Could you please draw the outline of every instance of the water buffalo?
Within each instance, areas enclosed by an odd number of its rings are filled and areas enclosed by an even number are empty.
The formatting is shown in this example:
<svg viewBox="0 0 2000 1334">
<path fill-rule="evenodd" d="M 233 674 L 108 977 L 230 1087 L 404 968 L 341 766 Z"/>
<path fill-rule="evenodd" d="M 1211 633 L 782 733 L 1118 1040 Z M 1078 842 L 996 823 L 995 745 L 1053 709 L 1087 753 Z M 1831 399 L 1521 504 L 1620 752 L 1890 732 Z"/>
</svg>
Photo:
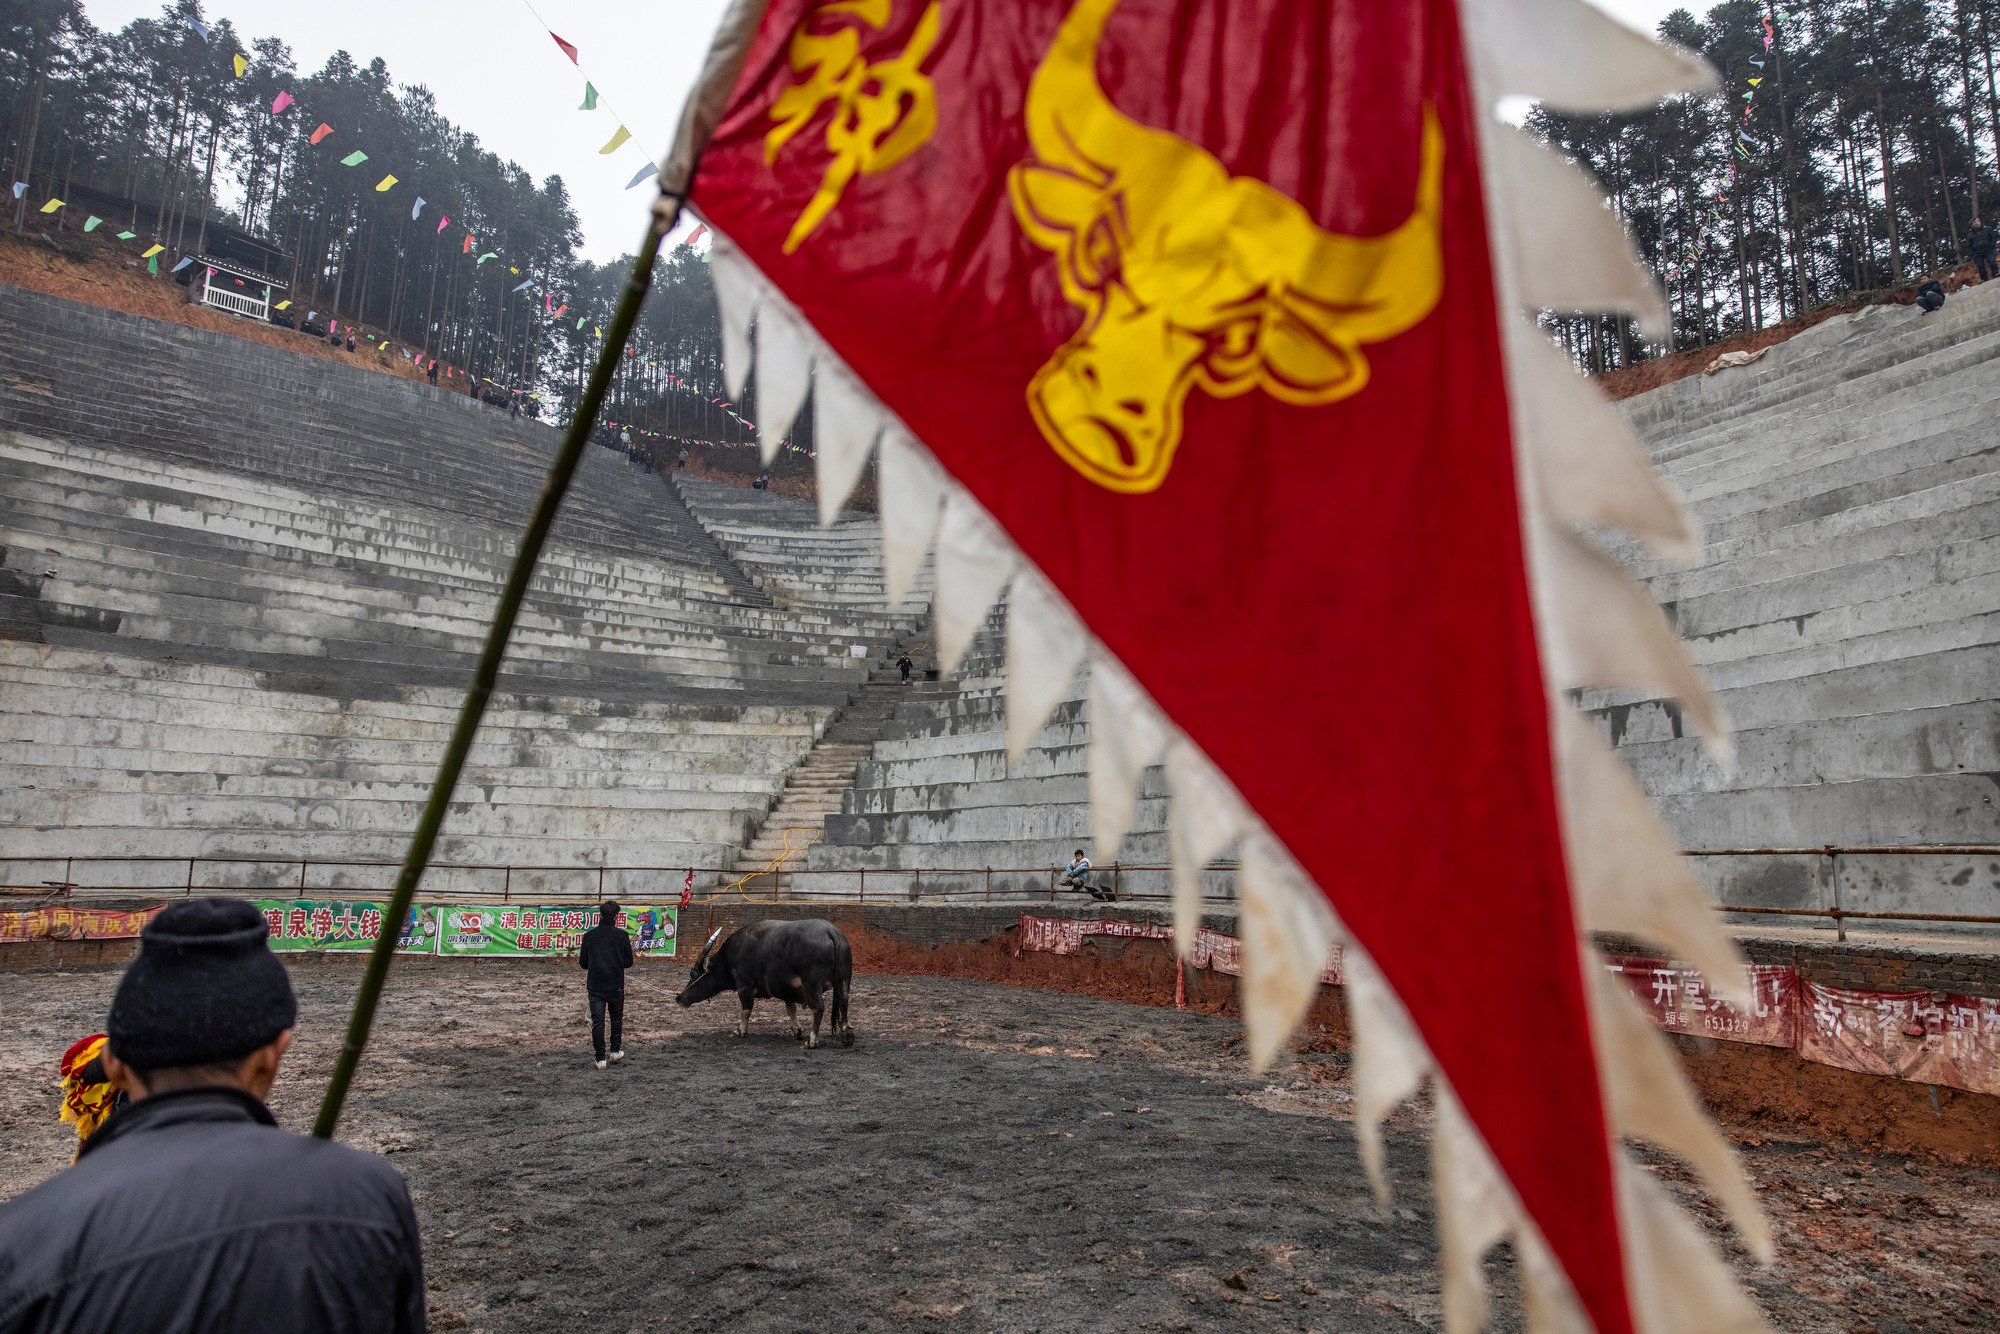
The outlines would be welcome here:
<svg viewBox="0 0 2000 1334">
<path fill-rule="evenodd" d="M 833 1035 L 849 1047 L 854 1039 L 847 1015 L 852 972 L 851 950 L 845 936 L 827 920 L 807 919 L 789 921 L 762 920 L 736 930 L 716 949 L 720 928 L 709 937 L 693 966 L 688 984 L 675 998 L 683 1008 L 733 990 L 742 1005 L 737 1036 L 746 1036 L 756 998 L 783 1000 L 796 1037 L 804 1037 L 808 1048 L 817 1047 L 826 1010 L 825 993 L 831 988 Z M 810 1036 L 799 1027 L 798 1005 L 810 1005 L 813 1019 Z"/>
</svg>

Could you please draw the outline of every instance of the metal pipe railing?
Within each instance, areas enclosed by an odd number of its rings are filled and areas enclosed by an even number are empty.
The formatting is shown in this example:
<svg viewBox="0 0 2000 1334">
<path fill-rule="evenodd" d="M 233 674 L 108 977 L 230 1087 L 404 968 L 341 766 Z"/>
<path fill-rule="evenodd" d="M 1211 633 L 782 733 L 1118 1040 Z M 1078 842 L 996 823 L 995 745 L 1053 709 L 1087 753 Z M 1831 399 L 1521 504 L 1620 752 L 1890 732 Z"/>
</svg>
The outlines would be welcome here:
<svg viewBox="0 0 2000 1334">
<path fill-rule="evenodd" d="M 749 875 L 721 866 L 526 865 L 509 863 L 434 863 L 424 897 L 433 902 L 528 899 L 557 902 L 601 900 L 608 892 L 630 897 L 627 877 L 661 877 L 660 897 L 675 897 L 688 873 L 725 887 L 699 901 L 718 901 L 741 892 L 744 883 L 783 875 L 793 880 L 791 891 L 761 901 L 867 903 L 870 871 L 877 877 L 876 902 L 994 901 L 996 877 L 1020 877 L 1018 885 L 998 888 L 1002 898 L 1051 900 L 1059 868 L 1048 864 L 1029 866 L 800 867 L 787 865 L 791 852 Z M 388 892 L 389 885 L 310 884 L 310 870 L 396 872 L 398 862 L 320 857 L 292 859 L 222 854 L 197 856 L 0 854 L 0 894 L 22 897 L 89 899 L 168 893 L 280 897 L 343 896 Z M 1755 916 L 1800 917 L 1831 921 L 1842 941 L 1849 920 L 2000 926 L 2000 915 L 1859 910 L 1839 902 L 1838 858 L 1860 856 L 2000 856 L 2000 845 L 1868 846 L 1695 849 L 1683 855 L 1700 858 L 1806 856 L 1827 858 L 1833 903 L 1816 908 L 1717 903 L 1717 911 Z M 1172 894 L 1164 885 L 1156 893 L 1130 885 L 1133 875 L 1168 875 L 1169 865 L 1114 862 L 1098 869 L 1111 903 L 1166 903 Z M 175 867 L 171 881 L 78 884 L 79 868 L 111 865 Z M 4 867 L 62 863 L 62 879 L 8 888 Z M 217 884 L 198 877 L 197 867 L 259 867 L 275 873 Z M 467 875 L 499 877 L 498 889 L 450 885 L 449 880 Z M 524 889 L 516 878 L 538 876 L 557 883 Z M 564 878 L 586 877 L 587 890 L 557 888 Z M 1206 902 L 1233 902 L 1234 893 L 1209 891 L 1202 896 Z M 884 876 L 905 881 L 901 895 L 880 886 Z M 1237 869 L 1233 862 L 1215 862 L 1206 870 L 1227 874 Z M 799 893 L 799 882 L 825 882 L 825 890 Z"/>
</svg>

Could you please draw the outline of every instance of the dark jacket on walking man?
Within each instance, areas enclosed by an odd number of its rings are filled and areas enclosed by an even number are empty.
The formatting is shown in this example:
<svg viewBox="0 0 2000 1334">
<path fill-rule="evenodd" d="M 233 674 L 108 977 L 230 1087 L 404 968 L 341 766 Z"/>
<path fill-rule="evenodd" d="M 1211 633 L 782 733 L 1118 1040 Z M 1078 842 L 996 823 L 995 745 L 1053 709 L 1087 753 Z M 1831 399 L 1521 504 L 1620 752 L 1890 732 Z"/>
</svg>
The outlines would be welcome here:
<svg viewBox="0 0 2000 1334">
<path fill-rule="evenodd" d="M 297 1008 L 285 967 L 268 948 L 263 916 L 241 900 L 201 899 L 168 906 L 142 932 L 140 953 L 120 982 L 108 1019 L 104 1068 L 130 1100 L 84 1143 L 75 1165 L 0 1208 L 0 1330 L 8 1334 L 119 1331 L 124 1334 L 422 1332 L 426 1325 L 419 1231 L 403 1178 L 384 1161 L 350 1147 L 280 1130 L 263 1103 L 292 1037 Z"/>
<path fill-rule="evenodd" d="M 599 907 L 599 924 L 584 934 L 579 951 L 579 964 L 586 974 L 595 1067 L 601 1070 L 607 1065 L 606 1021 L 610 1021 L 608 1061 L 615 1063 L 623 1061 L 622 1035 L 625 971 L 633 967 L 634 955 L 629 935 L 617 922 L 621 905 L 608 900 Z"/>
</svg>

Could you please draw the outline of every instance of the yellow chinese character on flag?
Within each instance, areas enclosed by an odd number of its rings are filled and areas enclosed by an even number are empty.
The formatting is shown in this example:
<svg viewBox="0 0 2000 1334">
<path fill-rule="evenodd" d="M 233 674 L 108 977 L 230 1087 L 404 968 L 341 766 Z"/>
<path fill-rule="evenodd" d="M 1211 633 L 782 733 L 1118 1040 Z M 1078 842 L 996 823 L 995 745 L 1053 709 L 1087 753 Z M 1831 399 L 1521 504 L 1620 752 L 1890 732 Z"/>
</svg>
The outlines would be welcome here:
<svg viewBox="0 0 2000 1334">
<path fill-rule="evenodd" d="M 765 162 L 772 165 L 783 146 L 810 123 L 824 105 L 833 104 L 824 144 L 831 157 L 819 187 L 791 229 L 783 249 L 791 254 L 832 209 L 856 174 L 874 174 L 893 168 L 929 139 L 937 123 L 935 84 L 920 68 L 936 45 L 939 31 L 938 3 L 934 0 L 922 14 L 901 54 L 871 63 L 862 57 L 860 33 L 851 25 L 821 36 L 806 31 L 803 21 L 791 39 L 787 60 L 800 79 L 777 97 L 769 115 L 776 124 L 765 136 Z M 888 22 L 892 0 L 826 0 L 817 13 L 851 15 L 878 31 Z"/>
</svg>

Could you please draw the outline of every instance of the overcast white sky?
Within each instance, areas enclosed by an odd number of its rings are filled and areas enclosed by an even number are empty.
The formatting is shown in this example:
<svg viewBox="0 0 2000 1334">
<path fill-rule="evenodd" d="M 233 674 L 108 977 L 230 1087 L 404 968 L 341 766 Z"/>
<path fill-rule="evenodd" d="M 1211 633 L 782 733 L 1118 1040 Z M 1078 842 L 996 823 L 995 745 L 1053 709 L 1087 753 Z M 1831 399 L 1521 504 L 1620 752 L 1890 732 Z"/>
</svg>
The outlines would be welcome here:
<svg viewBox="0 0 2000 1334">
<path fill-rule="evenodd" d="M 532 0 L 549 26 L 579 48 L 582 71 L 569 63 L 523 0 L 206 0 L 208 18 L 228 17 L 245 40 L 274 35 L 289 44 L 301 71 L 315 72 L 335 50 L 344 48 L 360 62 L 380 55 L 398 84 L 427 84 L 445 115 L 479 136 L 488 148 L 519 163 L 536 177 L 563 175 L 581 220 L 586 258 L 602 262 L 629 251 L 642 234 L 653 190 L 622 188 L 649 156 L 661 156 L 726 0 Z M 86 13 L 99 28 L 112 29 L 161 10 L 159 0 L 83 0 Z M 1649 31 L 1678 4 L 1668 0 L 1597 0 L 1604 8 Z M 617 128 L 609 107 L 632 129 L 633 142 L 608 157 L 596 152 Z M 601 101 L 595 113 L 578 111 L 586 76 L 599 87 Z"/>
</svg>

